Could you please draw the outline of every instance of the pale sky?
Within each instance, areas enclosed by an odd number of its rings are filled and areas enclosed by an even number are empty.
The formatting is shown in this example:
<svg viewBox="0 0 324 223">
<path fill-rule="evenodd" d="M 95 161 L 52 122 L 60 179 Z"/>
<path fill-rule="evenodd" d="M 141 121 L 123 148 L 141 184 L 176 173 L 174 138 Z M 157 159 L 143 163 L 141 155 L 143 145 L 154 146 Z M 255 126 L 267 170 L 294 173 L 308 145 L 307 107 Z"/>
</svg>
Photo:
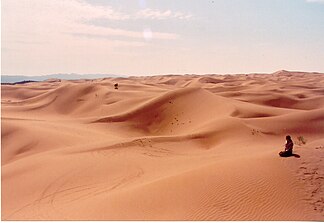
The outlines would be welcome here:
<svg viewBox="0 0 324 223">
<path fill-rule="evenodd" d="M 1 50 L 2 74 L 15 75 L 41 75 L 59 73 L 77 73 L 82 74 L 99 73 L 129 75 L 192 74 L 274 72 L 282 69 L 291 70 L 324 72 L 324 0 L 1 0 Z"/>
</svg>

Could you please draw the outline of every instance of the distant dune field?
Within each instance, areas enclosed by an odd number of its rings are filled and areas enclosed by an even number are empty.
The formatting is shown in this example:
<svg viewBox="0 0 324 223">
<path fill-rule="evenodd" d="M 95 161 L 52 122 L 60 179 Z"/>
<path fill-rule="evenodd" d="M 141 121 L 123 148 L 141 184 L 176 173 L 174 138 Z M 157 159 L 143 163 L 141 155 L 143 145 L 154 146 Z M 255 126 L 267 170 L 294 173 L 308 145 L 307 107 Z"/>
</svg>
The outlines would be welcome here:
<svg viewBox="0 0 324 223">
<path fill-rule="evenodd" d="M 324 221 L 324 74 L 280 71 L 272 74 L 224 75 L 176 75 L 85 80 L 54 80 L 1 86 L 2 207 L 2 220 L 308 220 Z M 285 135 L 292 135 L 295 157 L 280 158 L 277 153 L 284 149 Z M 118 89 L 113 88 L 118 82 Z"/>
</svg>

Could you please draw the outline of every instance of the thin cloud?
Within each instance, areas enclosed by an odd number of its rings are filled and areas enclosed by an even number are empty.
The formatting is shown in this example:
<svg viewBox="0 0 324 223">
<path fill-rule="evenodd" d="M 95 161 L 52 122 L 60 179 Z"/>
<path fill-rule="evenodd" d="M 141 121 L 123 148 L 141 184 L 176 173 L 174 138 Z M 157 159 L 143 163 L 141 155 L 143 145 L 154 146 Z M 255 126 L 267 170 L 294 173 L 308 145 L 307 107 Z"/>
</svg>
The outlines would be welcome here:
<svg viewBox="0 0 324 223">
<path fill-rule="evenodd" d="M 140 11 L 136 14 L 135 18 L 148 19 L 156 19 L 160 20 L 165 19 L 181 19 L 179 20 L 189 19 L 193 17 L 192 14 L 180 12 L 176 11 L 177 12 L 172 12 L 171 10 L 167 10 L 163 11 L 147 8 Z"/>
<path fill-rule="evenodd" d="M 3 27 L 3 41 L 12 43 L 21 41 L 32 42 L 40 42 L 42 41 L 59 43 L 60 41 L 67 40 L 66 37 L 70 33 L 72 37 L 78 37 L 72 33 L 79 33 L 84 36 L 88 35 L 105 37 L 116 36 L 129 37 L 129 46 L 138 46 L 139 44 L 132 43 L 132 38 L 139 39 L 143 39 L 143 30 L 133 31 L 123 29 L 104 27 L 96 27 L 86 22 L 96 19 L 120 20 L 125 21 L 132 19 L 136 16 L 116 10 L 109 6 L 102 6 L 92 5 L 83 1 L 77 0 L 62 0 L 58 1 L 46 0 L 18 0 L 20 1 L 4 0 L 2 4 L 3 19 L 2 23 Z M 173 33 L 154 32 L 154 39 L 166 39 L 170 40 L 177 39 L 179 36 Z M 109 42 L 107 39 L 106 43 L 113 46 L 115 42 Z"/>
<path fill-rule="evenodd" d="M 144 51 L 153 46 L 160 41 L 173 41 L 180 38 L 179 34 L 175 33 L 161 32 L 157 29 L 146 30 L 147 26 L 142 29 L 132 30 L 127 28 L 99 27 L 90 22 L 98 19 L 108 20 L 111 24 L 115 22 L 122 23 L 128 23 L 129 21 L 143 19 L 152 20 L 160 18 L 175 18 L 179 19 L 190 18 L 187 14 L 167 10 L 167 12 L 159 13 L 155 9 L 150 17 L 145 13 L 141 15 L 138 11 L 128 12 L 108 6 L 100 6 L 88 3 L 83 0 L 62 0 L 58 1 L 48 0 L 1 0 L 2 14 L 2 63 L 4 71 L 8 73 L 17 73 L 32 72 L 36 71 L 41 73 L 52 72 L 61 72 L 65 71 L 74 72 L 99 69 L 100 70 L 112 68 L 117 65 L 121 67 L 125 66 L 120 57 L 134 58 L 134 52 Z"/>
</svg>

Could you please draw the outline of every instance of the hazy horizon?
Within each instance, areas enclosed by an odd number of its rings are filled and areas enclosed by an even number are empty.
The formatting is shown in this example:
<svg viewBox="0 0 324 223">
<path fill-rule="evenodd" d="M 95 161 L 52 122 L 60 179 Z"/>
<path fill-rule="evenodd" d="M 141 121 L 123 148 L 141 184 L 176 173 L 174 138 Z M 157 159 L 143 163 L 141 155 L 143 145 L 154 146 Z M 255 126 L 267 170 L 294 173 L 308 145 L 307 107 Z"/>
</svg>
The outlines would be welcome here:
<svg viewBox="0 0 324 223">
<path fill-rule="evenodd" d="M 324 72 L 318 71 L 312 71 L 294 70 L 290 70 L 280 69 L 282 70 L 278 70 L 270 72 L 247 72 L 227 73 L 204 73 L 200 74 L 192 73 L 161 73 L 163 74 L 156 73 L 144 75 L 138 74 L 128 75 L 124 74 L 104 73 L 59 73 L 39 74 L 40 75 L 35 74 L 31 74 L 27 75 L 23 74 L 3 74 L 2 72 L 1 76 L 13 76 L 34 77 L 42 77 L 49 76 L 62 75 L 69 76 L 67 75 L 84 76 L 89 76 L 94 75 L 94 80 L 96 75 L 105 75 L 118 77 L 122 77 L 143 76 L 152 76 L 173 75 L 197 75 L 201 76 L 208 75 L 230 75 L 251 74 L 271 74 L 282 71 L 285 71 L 293 73 L 295 72 L 308 73 L 316 73 L 323 74 Z"/>
<path fill-rule="evenodd" d="M 177 74 L 226 74 L 249 73 L 271 73 L 281 70 L 313 72 L 324 72 L 324 22 L 324 0 L 248 0 L 244 1 L 236 0 L 227 1 L 221 0 L 196 1 L 192 0 L 145 0 L 132 1 L 128 0 L 62 0 L 58 1 L 42 0 L 2 0 L 1 5 L 1 24 L 2 28 L 1 49 L 1 74 L 8 75 L 41 76 L 55 74 L 110 74 L 130 76 Z"/>
</svg>

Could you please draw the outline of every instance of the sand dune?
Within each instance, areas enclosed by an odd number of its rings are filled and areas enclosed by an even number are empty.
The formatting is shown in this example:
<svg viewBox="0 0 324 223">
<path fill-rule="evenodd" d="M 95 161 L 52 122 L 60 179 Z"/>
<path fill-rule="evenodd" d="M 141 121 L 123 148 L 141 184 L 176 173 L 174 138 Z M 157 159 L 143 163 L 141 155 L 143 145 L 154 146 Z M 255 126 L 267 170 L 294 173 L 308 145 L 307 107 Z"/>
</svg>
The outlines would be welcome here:
<svg viewBox="0 0 324 223">
<path fill-rule="evenodd" d="M 324 78 L 323 74 L 281 71 L 271 74 L 205 75 L 175 75 L 66 81 L 58 80 L 2 86 L 1 112 L 2 184 L 2 220 L 324 220 Z M 283 149 L 287 133 L 291 135 L 295 144 L 293 157 L 280 158 L 277 153 Z M 113 89 L 118 81 L 119 89 Z"/>
</svg>

